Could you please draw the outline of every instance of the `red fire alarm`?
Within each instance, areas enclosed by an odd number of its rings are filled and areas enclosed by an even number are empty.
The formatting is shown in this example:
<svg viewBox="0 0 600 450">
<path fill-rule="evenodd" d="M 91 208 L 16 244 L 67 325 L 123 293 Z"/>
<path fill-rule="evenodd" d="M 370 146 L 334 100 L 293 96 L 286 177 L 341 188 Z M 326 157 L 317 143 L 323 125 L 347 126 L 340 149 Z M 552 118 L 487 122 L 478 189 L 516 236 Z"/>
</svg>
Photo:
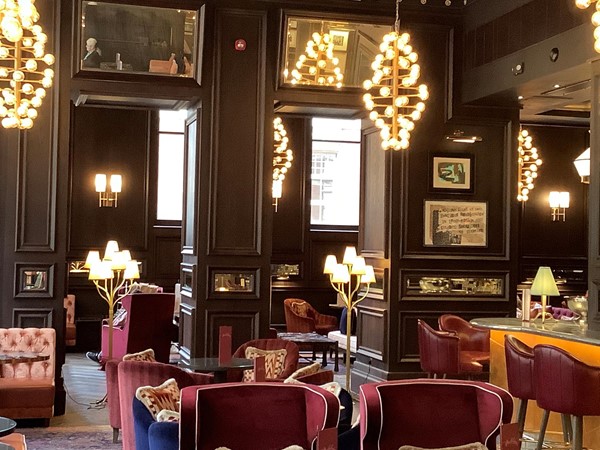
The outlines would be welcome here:
<svg viewBox="0 0 600 450">
<path fill-rule="evenodd" d="M 235 42 L 234 47 L 236 51 L 245 51 L 247 43 L 246 42 L 244 39 L 237 39 Z"/>
</svg>

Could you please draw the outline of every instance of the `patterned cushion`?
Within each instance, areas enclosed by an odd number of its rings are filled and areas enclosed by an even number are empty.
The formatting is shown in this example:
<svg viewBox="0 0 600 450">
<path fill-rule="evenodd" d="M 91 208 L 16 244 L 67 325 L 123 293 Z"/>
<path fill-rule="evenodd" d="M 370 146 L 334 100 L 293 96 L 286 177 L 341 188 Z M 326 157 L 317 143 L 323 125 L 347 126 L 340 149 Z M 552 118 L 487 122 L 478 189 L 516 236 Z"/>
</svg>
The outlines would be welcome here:
<svg viewBox="0 0 600 450">
<path fill-rule="evenodd" d="M 291 380 L 295 380 L 302 376 L 311 375 L 320 371 L 321 365 L 318 361 L 312 364 L 301 368 L 297 370 L 288 377 L 284 382 L 288 384 Z"/>
<path fill-rule="evenodd" d="M 156 420 L 158 422 L 179 422 L 180 418 L 180 414 L 179 412 L 166 409 L 162 409 L 157 415 Z"/>
<path fill-rule="evenodd" d="M 293 312 L 297 315 L 301 317 L 308 317 L 309 307 L 308 303 L 303 301 L 297 301 L 299 302 L 294 302 L 290 305 Z"/>
<path fill-rule="evenodd" d="M 436 449 L 427 449 L 430 450 L 485 450 L 488 448 L 481 443 L 477 442 L 459 446 L 451 447 L 447 447 Z M 427 450 L 422 448 L 408 445 L 404 445 L 399 448 L 399 450 Z"/>
<path fill-rule="evenodd" d="M 113 327 L 123 327 L 125 324 L 127 320 L 127 310 L 124 308 L 119 308 L 115 313 L 113 317 Z"/>
<path fill-rule="evenodd" d="M 153 349 L 147 349 L 140 352 L 135 353 L 127 354 L 122 357 L 123 361 L 135 361 L 152 362 L 156 362 L 155 355 Z"/>
<path fill-rule="evenodd" d="M 264 350 L 249 346 L 245 351 L 245 357 L 248 359 L 254 359 L 260 356 L 265 356 L 265 379 L 275 379 L 283 372 L 285 359 L 287 355 L 287 350 L 283 349 L 271 350 Z M 244 373 L 243 382 L 251 382 L 254 378 L 254 370 L 245 370 Z"/>
<path fill-rule="evenodd" d="M 176 381 L 174 378 L 170 378 L 162 384 L 156 387 L 146 386 L 139 387 L 136 391 L 136 398 L 142 402 L 148 409 L 152 415 L 154 420 L 157 420 L 157 416 L 161 410 L 179 410 L 178 403 L 180 399 L 180 392 Z"/>
</svg>

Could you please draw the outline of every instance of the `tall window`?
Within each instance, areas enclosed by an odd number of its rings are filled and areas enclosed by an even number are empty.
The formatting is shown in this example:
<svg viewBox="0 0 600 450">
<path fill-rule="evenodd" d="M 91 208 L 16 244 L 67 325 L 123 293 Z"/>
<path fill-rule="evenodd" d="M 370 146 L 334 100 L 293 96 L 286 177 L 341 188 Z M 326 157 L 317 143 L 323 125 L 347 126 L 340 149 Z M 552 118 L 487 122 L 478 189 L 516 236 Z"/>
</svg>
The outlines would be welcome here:
<svg viewBox="0 0 600 450">
<path fill-rule="evenodd" d="M 312 122 L 312 154 L 311 177 L 311 225 L 327 225 L 358 226 L 359 222 L 360 164 L 360 154 L 361 120 L 314 118 Z"/>
<path fill-rule="evenodd" d="M 158 184 L 157 207 L 157 221 L 182 221 L 183 191 L 184 149 L 184 141 L 185 121 L 188 111 L 159 111 L 159 138 L 158 161 Z"/>
</svg>

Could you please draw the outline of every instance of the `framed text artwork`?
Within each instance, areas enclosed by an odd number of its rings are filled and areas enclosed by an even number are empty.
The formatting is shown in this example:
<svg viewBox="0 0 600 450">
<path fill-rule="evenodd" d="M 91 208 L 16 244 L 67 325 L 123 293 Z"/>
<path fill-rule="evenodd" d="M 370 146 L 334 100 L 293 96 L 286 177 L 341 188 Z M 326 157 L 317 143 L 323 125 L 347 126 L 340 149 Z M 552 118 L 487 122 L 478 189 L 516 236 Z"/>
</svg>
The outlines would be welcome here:
<svg viewBox="0 0 600 450">
<path fill-rule="evenodd" d="M 487 247 L 487 202 L 459 201 L 430 201 L 426 200 L 424 206 L 424 246 L 447 247 L 455 246 L 466 247 Z"/>
<path fill-rule="evenodd" d="M 473 193 L 474 189 L 473 177 L 474 171 L 474 159 L 473 155 L 463 154 L 465 155 L 447 154 L 433 154 L 431 162 L 431 182 L 430 191 L 437 192 Z"/>
</svg>

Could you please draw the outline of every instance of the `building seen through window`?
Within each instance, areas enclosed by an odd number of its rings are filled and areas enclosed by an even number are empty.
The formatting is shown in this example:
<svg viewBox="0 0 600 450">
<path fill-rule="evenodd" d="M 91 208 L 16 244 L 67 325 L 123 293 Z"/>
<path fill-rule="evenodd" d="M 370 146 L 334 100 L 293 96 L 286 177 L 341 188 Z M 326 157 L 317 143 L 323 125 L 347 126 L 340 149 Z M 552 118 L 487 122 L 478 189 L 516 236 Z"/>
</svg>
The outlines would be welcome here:
<svg viewBox="0 0 600 450">
<path fill-rule="evenodd" d="M 358 226 L 359 222 L 361 120 L 332 119 L 326 118 L 312 118 L 312 153 L 311 176 L 311 225 L 352 226 Z"/>
</svg>

